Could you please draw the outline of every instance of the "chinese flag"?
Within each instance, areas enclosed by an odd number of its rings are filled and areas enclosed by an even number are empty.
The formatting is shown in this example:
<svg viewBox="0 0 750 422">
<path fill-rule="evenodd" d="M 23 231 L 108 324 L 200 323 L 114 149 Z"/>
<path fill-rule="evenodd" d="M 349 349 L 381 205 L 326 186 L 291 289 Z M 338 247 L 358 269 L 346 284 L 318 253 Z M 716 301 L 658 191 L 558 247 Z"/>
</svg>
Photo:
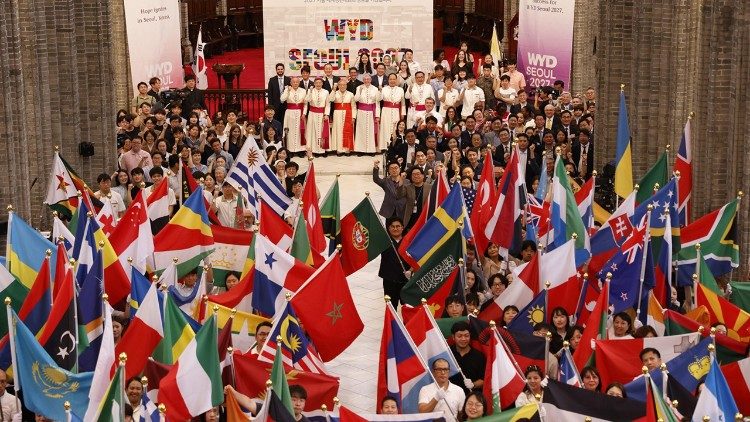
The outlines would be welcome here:
<svg viewBox="0 0 750 422">
<path fill-rule="evenodd" d="M 340 260 L 339 253 L 336 252 L 303 284 L 291 300 L 291 305 L 317 349 L 323 361 L 327 362 L 333 359 L 348 347 L 359 335 L 364 330 L 364 325 L 355 307 Z"/>
</svg>

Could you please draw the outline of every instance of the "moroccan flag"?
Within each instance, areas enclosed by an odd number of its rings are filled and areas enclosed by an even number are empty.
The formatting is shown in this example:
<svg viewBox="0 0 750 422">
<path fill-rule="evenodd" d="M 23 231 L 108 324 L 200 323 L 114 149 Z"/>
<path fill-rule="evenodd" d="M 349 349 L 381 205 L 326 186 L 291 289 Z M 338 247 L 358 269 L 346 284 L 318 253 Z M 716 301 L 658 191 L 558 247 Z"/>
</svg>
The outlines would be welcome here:
<svg viewBox="0 0 750 422">
<path fill-rule="evenodd" d="M 364 325 L 357 311 L 337 251 L 301 286 L 291 300 L 291 305 L 302 323 L 324 362 L 330 361 L 346 349 L 359 335 L 364 330 Z"/>
<path fill-rule="evenodd" d="M 462 236 L 459 230 L 455 229 L 452 234 L 439 249 L 437 249 L 412 277 L 402 289 L 401 294 L 401 298 L 403 302 L 413 306 L 419 305 L 422 298 L 429 299 L 437 293 L 450 277 L 451 273 L 458 267 L 458 260 L 463 254 Z"/>
<path fill-rule="evenodd" d="M 623 198 L 627 197 L 631 193 L 633 189 L 632 160 L 631 153 L 632 155 L 631 140 L 627 109 L 624 91 L 621 89 L 619 100 L 618 124 L 617 129 L 614 190 L 616 194 Z"/>
<path fill-rule="evenodd" d="M 638 182 L 639 188 L 636 195 L 636 202 L 639 204 L 645 202 L 650 199 L 654 192 L 655 185 L 657 184 L 661 187 L 665 186 L 669 180 L 667 161 L 667 153 L 665 150 L 659 157 L 652 167 L 647 172 Z"/>
<path fill-rule="evenodd" d="M 338 243 L 339 235 L 341 228 L 340 193 L 338 178 L 338 175 L 324 198 L 320 210 L 320 216 L 322 221 L 323 231 L 326 237 L 333 241 L 333 247 Z"/>
<path fill-rule="evenodd" d="M 735 199 L 721 208 L 710 213 L 682 228 L 680 233 L 682 246 L 677 256 L 678 272 L 677 278 L 678 286 L 692 285 L 692 276 L 696 271 L 697 254 L 695 247 L 696 243 L 701 243 L 701 253 L 714 276 L 720 276 L 730 272 L 734 268 L 739 267 L 739 246 L 737 234 L 736 216 L 739 203 L 739 199 Z"/>
<path fill-rule="evenodd" d="M 189 343 L 180 357 L 165 378 L 160 381 L 159 386 L 158 402 L 165 404 L 167 408 L 167 418 L 171 420 L 186 420 L 199 415 L 222 403 L 224 398 L 217 342 L 217 326 L 215 317 L 210 317 Z"/>
<path fill-rule="evenodd" d="M 697 306 L 705 305 L 709 311 L 711 318 L 711 324 L 720 322 L 727 326 L 727 333 L 729 337 L 747 343 L 750 339 L 750 313 L 744 311 L 739 308 L 724 298 L 719 296 L 701 284 L 698 284 L 696 293 L 697 297 Z"/>
<path fill-rule="evenodd" d="M 346 276 L 352 274 L 393 246 L 387 232 L 383 227 L 369 197 L 366 197 L 348 214 L 340 221 L 340 236 L 342 263 Z"/>
<path fill-rule="evenodd" d="M 309 395 L 305 403 L 305 411 L 319 410 L 322 404 L 326 404 L 329 409 L 333 409 L 333 398 L 337 396 L 339 387 L 339 378 L 329 375 L 312 373 L 286 367 L 286 376 L 289 384 L 303 386 Z M 272 364 L 259 361 L 255 355 L 234 353 L 233 357 L 236 379 L 236 389 L 249 397 L 260 397 L 266 390 L 266 382 L 269 378 Z"/>
</svg>

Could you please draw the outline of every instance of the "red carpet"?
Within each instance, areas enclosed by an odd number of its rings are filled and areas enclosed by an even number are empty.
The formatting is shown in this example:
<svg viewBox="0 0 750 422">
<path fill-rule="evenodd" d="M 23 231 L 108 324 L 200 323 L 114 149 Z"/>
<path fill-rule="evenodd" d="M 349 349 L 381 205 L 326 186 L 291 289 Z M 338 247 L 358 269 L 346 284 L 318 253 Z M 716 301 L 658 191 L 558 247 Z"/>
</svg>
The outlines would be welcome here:
<svg viewBox="0 0 750 422">
<path fill-rule="evenodd" d="M 263 48 L 252 48 L 250 49 L 241 49 L 237 51 L 228 52 L 207 59 L 209 89 L 215 89 L 219 88 L 219 83 L 217 74 L 213 71 L 212 67 L 215 63 L 230 64 L 245 64 L 245 70 L 240 74 L 239 89 L 252 89 L 265 88 L 266 84 L 264 71 L 263 52 Z M 237 89 L 237 80 L 234 86 Z M 224 81 L 222 81 L 222 87 L 224 87 Z"/>
<path fill-rule="evenodd" d="M 226 53 L 212 57 L 207 60 L 208 72 L 208 81 L 210 89 L 215 89 L 219 87 L 218 75 L 213 71 L 212 67 L 214 63 L 233 64 L 237 64 L 241 63 L 245 65 L 245 69 L 240 76 L 239 85 L 239 89 L 257 89 L 266 87 L 266 83 L 264 69 L 263 48 L 250 48 Z M 445 57 L 451 64 L 458 48 L 450 46 L 443 46 L 446 52 Z M 481 54 L 474 52 L 475 63 L 479 63 L 482 59 Z M 237 88 L 236 82 L 234 87 Z M 222 80 L 222 87 L 224 83 Z"/>
</svg>

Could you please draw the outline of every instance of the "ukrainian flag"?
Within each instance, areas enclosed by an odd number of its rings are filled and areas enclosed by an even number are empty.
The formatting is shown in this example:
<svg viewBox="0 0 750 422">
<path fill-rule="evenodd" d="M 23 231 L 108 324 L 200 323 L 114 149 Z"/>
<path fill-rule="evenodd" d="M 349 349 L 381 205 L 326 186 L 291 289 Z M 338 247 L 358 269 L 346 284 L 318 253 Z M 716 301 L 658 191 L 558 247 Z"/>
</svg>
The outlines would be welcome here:
<svg viewBox="0 0 750 422">
<path fill-rule="evenodd" d="M 199 266 L 200 262 L 213 251 L 214 239 L 209 223 L 208 212 L 205 206 L 202 186 L 195 190 L 165 227 L 159 233 L 154 239 L 155 254 L 155 264 L 157 271 L 161 272 L 171 264 L 173 258 L 178 258 L 178 278 L 182 277 L 195 268 Z"/>
<path fill-rule="evenodd" d="M 439 206 L 414 238 L 410 246 L 407 248 L 406 253 L 420 265 L 424 265 L 435 252 L 437 250 L 447 242 L 456 230 L 461 230 L 466 234 L 466 214 L 461 191 L 460 184 L 456 183 L 441 205 Z"/>
<path fill-rule="evenodd" d="M 46 256 L 46 251 L 51 250 L 53 254 L 50 259 L 54 262 L 56 253 L 56 249 L 55 245 L 26 223 L 23 219 L 11 212 L 9 218 L 7 244 L 7 268 L 25 287 L 30 289 Z"/>
<path fill-rule="evenodd" d="M 615 193 L 623 198 L 627 197 L 633 190 L 632 159 L 631 143 L 629 126 L 627 108 L 623 89 L 624 85 L 621 88 L 619 106 L 617 136 L 616 143 L 615 178 L 614 185 Z"/>
</svg>

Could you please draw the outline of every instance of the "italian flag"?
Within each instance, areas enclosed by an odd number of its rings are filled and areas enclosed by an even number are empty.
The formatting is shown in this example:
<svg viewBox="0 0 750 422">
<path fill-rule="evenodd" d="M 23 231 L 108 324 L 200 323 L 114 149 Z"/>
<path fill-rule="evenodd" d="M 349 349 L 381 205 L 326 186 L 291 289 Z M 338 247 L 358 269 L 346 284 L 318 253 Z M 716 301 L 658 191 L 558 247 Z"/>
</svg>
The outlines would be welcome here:
<svg viewBox="0 0 750 422">
<path fill-rule="evenodd" d="M 393 247 L 387 232 L 383 227 L 373 207 L 370 198 L 366 197 L 347 215 L 340 222 L 340 233 L 342 264 L 345 275 L 350 275 L 374 259 L 390 247 Z"/>
<path fill-rule="evenodd" d="M 185 349 L 181 356 L 169 372 L 160 382 L 159 386 L 158 401 L 166 406 L 166 415 L 168 420 L 186 420 L 199 415 L 222 403 L 224 399 L 218 350 L 217 337 L 218 333 L 216 317 L 212 316 L 208 319 Z"/>
</svg>

